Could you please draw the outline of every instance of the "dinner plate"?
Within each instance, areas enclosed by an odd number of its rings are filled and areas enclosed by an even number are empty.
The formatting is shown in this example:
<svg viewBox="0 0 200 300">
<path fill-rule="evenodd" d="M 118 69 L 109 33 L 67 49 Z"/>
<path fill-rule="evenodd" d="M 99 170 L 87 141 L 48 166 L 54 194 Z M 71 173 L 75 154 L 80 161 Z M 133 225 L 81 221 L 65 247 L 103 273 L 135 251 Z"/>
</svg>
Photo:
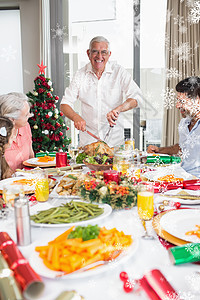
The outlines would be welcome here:
<svg viewBox="0 0 200 300">
<path fill-rule="evenodd" d="M 29 165 L 37 167 L 37 166 L 40 167 L 51 167 L 56 166 L 56 160 L 55 156 L 53 161 L 44 162 L 40 162 L 38 161 L 39 157 L 38 158 L 34 157 L 36 158 L 32 158 L 27 160 L 23 162 L 24 165 L 29 166 Z"/>
<path fill-rule="evenodd" d="M 188 173 L 181 167 L 173 165 L 174 166 L 164 167 L 158 167 L 156 171 L 150 171 L 143 174 L 144 177 L 151 181 L 159 181 L 158 178 L 161 177 L 168 175 L 174 175 L 175 177 L 182 178 L 185 180 L 193 179 L 194 178 L 193 175 L 192 175 Z"/>
<path fill-rule="evenodd" d="M 133 238 L 133 242 L 131 246 L 126 250 L 114 261 L 109 262 L 108 264 L 102 265 L 93 269 L 87 270 L 89 271 L 80 272 L 72 274 L 68 274 L 64 276 L 59 277 L 57 277 L 63 273 L 59 271 L 54 271 L 47 268 L 44 264 L 42 260 L 39 256 L 39 253 L 34 250 L 32 254 L 30 255 L 29 262 L 32 267 L 35 271 L 37 273 L 41 276 L 52 279 L 75 279 L 84 278 L 89 276 L 93 276 L 103 272 L 106 272 L 113 269 L 113 268 L 119 264 L 126 262 L 137 250 L 138 246 L 138 239 L 134 237 Z M 49 238 L 48 240 L 39 242 L 38 241 L 37 246 L 47 245 L 50 240 Z"/>
<path fill-rule="evenodd" d="M 160 224 L 163 229 L 170 234 L 180 239 L 184 240 L 188 242 L 196 243 L 200 243 L 200 238 L 199 238 L 195 235 L 187 235 L 185 234 L 186 232 L 195 230 L 198 228 L 194 225 L 200 225 L 200 209 L 180 209 L 172 211 L 162 217 L 160 221 Z"/>
<path fill-rule="evenodd" d="M 21 186 L 18 184 L 14 184 L 14 181 L 17 181 L 23 179 L 32 179 L 34 178 L 30 176 L 24 177 L 20 176 L 18 177 L 14 177 L 5 179 L 0 181 L 0 193 L 3 193 L 3 190 L 4 186 L 9 187 L 9 186 L 12 187 L 17 187 Z M 35 184 L 30 185 L 26 184 L 24 186 L 23 184 L 24 192 L 24 193 L 28 194 L 30 193 L 34 193 L 35 188 Z"/>
<path fill-rule="evenodd" d="M 160 224 L 160 221 L 161 219 L 164 215 L 169 213 L 169 211 L 165 211 L 161 213 L 160 213 L 153 218 L 152 222 L 152 226 L 155 231 L 159 237 L 160 236 L 163 239 L 175 245 L 180 246 L 188 243 L 187 241 L 177 238 L 174 236 L 163 230 Z"/>
<path fill-rule="evenodd" d="M 35 223 L 32 219 L 31 221 L 31 225 L 34 226 L 38 227 L 55 228 L 66 227 L 70 227 L 74 225 L 79 226 L 77 225 L 85 226 L 85 225 L 100 221 L 105 218 L 111 214 L 112 210 L 111 206 L 107 204 L 103 204 L 93 203 L 104 209 L 104 212 L 100 215 L 92 219 L 81 221 L 73 223 L 52 224 L 39 223 Z M 49 209 L 53 207 L 61 206 L 62 202 L 64 204 L 71 201 L 71 199 L 69 200 L 62 200 L 64 201 L 54 199 L 54 200 L 49 202 L 49 201 L 45 203 L 38 203 L 30 208 L 30 215 L 33 215 L 41 211 Z M 75 201 L 86 203 L 86 202 L 79 200 L 72 200 Z"/>
</svg>

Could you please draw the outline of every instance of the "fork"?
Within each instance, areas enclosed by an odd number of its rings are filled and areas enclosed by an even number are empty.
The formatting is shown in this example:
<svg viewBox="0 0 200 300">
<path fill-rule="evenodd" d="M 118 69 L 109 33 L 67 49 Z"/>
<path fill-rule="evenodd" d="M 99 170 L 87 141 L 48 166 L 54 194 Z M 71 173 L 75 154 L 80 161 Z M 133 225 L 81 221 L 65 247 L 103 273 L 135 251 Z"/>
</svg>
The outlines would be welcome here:
<svg viewBox="0 0 200 300">
<path fill-rule="evenodd" d="M 66 275 L 77 274 L 75 273 L 80 273 L 96 268 L 100 266 L 109 264 L 111 261 L 113 262 L 117 261 L 117 257 L 121 256 L 119 255 L 125 250 L 116 250 L 112 253 L 104 260 L 97 261 L 86 266 L 74 271 L 70 273 L 63 272 L 63 273 L 56 275 L 56 278 L 61 277 Z"/>
</svg>

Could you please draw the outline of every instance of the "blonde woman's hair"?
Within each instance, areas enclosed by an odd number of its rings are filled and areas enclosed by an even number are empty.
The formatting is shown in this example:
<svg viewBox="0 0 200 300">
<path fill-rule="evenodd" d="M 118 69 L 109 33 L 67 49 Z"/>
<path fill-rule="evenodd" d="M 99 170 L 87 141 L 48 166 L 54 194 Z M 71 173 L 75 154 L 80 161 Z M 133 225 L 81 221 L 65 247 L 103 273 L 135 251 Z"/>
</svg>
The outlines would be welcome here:
<svg viewBox="0 0 200 300">
<path fill-rule="evenodd" d="M 0 157 L 1 175 L 1 179 L 3 179 L 7 178 L 11 176 L 13 172 L 6 161 L 4 156 L 5 150 L 5 145 L 8 144 L 10 136 L 11 136 L 13 127 L 14 127 L 12 122 L 9 118 L 1 116 L 0 117 Z"/>
<path fill-rule="evenodd" d="M 24 107 L 26 101 L 29 105 L 28 98 L 25 94 L 14 92 L 11 93 L 5 94 L 4 95 L 0 95 L 0 115 L 12 119 L 19 119 L 21 111 Z"/>
</svg>

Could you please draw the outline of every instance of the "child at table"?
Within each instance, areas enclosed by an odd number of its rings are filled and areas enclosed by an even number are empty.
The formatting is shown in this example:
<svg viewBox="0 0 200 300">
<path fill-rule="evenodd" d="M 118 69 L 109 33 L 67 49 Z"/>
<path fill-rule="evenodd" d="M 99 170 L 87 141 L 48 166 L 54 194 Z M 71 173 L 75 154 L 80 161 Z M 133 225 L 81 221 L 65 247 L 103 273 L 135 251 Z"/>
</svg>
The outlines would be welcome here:
<svg viewBox="0 0 200 300">
<path fill-rule="evenodd" d="M 12 136 L 13 126 L 14 128 L 13 123 L 9 118 L 0 116 L 0 179 L 4 179 L 10 177 L 13 173 L 13 172 L 6 161 L 4 156 L 5 150 L 5 149 L 9 148 L 11 144 L 13 139 Z"/>
</svg>

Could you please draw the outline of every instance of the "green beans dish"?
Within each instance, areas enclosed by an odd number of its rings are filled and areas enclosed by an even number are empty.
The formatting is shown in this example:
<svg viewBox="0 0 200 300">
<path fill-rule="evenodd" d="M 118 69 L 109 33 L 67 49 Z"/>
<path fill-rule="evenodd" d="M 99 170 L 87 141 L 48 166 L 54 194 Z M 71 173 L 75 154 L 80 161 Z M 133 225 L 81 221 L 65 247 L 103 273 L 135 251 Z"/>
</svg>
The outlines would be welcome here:
<svg viewBox="0 0 200 300">
<path fill-rule="evenodd" d="M 96 204 L 80 202 L 71 200 L 73 201 L 71 201 L 65 204 L 63 204 L 57 207 L 53 207 L 46 210 L 40 211 L 37 213 L 31 216 L 31 220 L 35 222 L 35 223 L 46 224 L 53 224 L 74 223 L 89 220 L 97 217 L 104 213 L 104 208 L 103 208 Z"/>
</svg>

